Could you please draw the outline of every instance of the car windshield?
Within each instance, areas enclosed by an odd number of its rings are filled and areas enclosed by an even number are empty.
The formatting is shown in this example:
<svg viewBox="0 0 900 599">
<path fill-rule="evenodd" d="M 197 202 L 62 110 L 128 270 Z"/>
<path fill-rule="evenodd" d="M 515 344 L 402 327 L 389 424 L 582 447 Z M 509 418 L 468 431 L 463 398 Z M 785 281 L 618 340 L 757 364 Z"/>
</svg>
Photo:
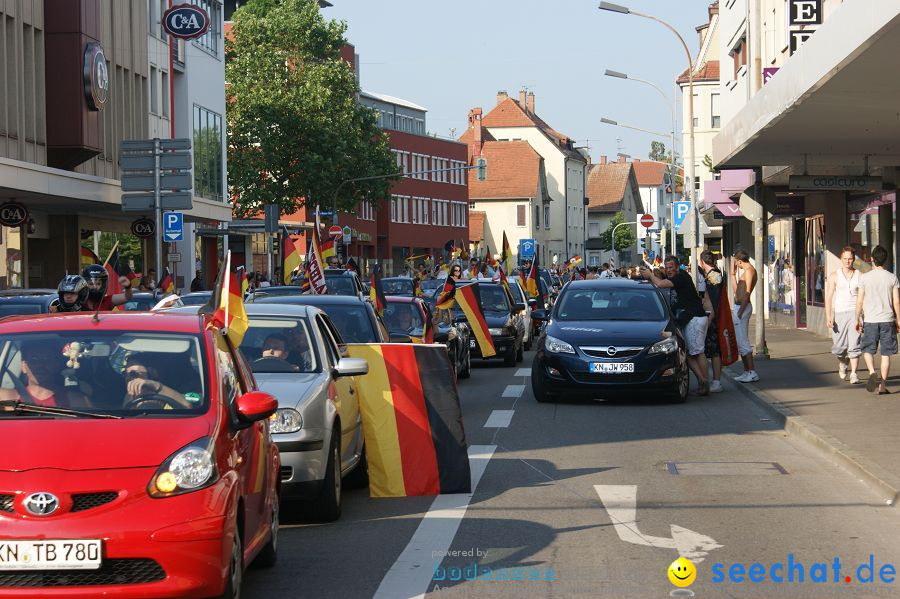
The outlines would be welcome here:
<svg viewBox="0 0 900 599">
<path fill-rule="evenodd" d="M 664 308 L 657 293 L 651 289 L 630 289 L 614 288 L 601 290 L 593 289 L 571 289 L 564 293 L 559 303 L 554 317 L 564 321 L 611 320 L 646 321 L 657 321 L 666 319 Z"/>
<path fill-rule="evenodd" d="M 322 305 L 318 307 L 327 313 L 339 331 L 345 343 L 374 343 L 379 342 L 365 306 L 361 302 L 357 305 Z"/>
<path fill-rule="evenodd" d="M 254 373 L 301 372 L 315 372 L 317 368 L 317 360 L 313 351 L 307 324 L 304 319 L 253 316 L 249 318 L 249 327 L 244 336 L 240 349 L 247 358 Z"/>
<path fill-rule="evenodd" d="M 325 278 L 328 295 L 346 295 L 353 296 L 357 295 L 357 290 L 353 282 L 352 276 L 339 275 L 337 276 L 327 276 L 326 274 Z"/>
<path fill-rule="evenodd" d="M 186 295 L 181 297 L 181 300 L 185 306 L 195 305 L 201 305 L 206 304 L 209 300 L 210 295 L 206 294 L 200 295 Z"/>
<path fill-rule="evenodd" d="M 20 303 L 22 304 L 13 303 L 11 304 L 0 304 L 0 317 L 16 315 L 26 315 L 39 314 L 43 312 L 42 306 L 40 304 L 32 303 Z"/>
<path fill-rule="evenodd" d="M 94 332 L 96 331 L 68 331 L 4 335 L 0 336 L 0 400 L 19 401 L 26 404 L 66 408 L 131 417 L 152 414 L 171 416 L 203 413 L 208 408 L 208 387 L 204 375 L 204 361 L 200 337 L 196 335 L 161 333 L 146 331 Z M 0 411 L 0 416 L 14 413 Z"/>
<path fill-rule="evenodd" d="M 427 279 L 420 282 L 420 289 L 422 289 L 423 293 L 426 297 L 432 297 L 443 287 L 445 280 L 443 279 Z"/>
<path fill-rule="evenodd" d="M 148 311 L 158 303 L 154 298 L 135 298 L 133 297 L 131 301 L 126 302 L 124 306 L 126 311 Z"/>
<path fill-rule="evenodd" d="M 421 310 L 414 302 L 389 302 L 385 308 L 384 317 L 385 324 L 390 333 L 396 333 L 402 335 L 419 336 L 423 336 L 424 322 Z"/>
<path fill-rule="evenodd" d="M 491 311 L 508 312 L 510 308 L 508 300 L 504 289 L 499 285 L 479 285 L 480 303 L 483 311 Z"/>
<path fill-rule="evenodd" d="M 400 295 L 413 296 L 413 281 L 410 279 L 386 279 L 382 281 L 384 293 L 387 295 Z"/>
</svg>

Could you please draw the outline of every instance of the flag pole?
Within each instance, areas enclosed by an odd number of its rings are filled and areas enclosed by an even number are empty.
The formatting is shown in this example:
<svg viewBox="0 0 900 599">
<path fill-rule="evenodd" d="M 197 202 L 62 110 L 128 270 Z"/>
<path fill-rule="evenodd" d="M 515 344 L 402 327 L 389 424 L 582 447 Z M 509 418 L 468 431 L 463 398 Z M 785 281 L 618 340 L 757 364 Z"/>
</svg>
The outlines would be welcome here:
<svg viewBox="0 0 900 599">
<path fill-rule="evenodd" d="M 116 240 L 116 241 L 113 247 L 110 251 L 109 254 L 103 264 L 104 267 L 108 264 L 109 260 L 114 252 L 115 252 L 119 244 L 119 240 Z"/>
</svg>

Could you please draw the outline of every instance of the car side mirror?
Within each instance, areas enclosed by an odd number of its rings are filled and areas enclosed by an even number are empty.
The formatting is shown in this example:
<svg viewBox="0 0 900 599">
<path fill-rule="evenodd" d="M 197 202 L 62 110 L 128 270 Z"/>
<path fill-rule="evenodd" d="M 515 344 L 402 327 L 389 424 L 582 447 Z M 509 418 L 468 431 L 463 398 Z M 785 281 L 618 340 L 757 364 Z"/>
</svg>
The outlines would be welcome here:
<svg viewBox="0 0 900 599">
<path fill-rule="evenodd" d="M 334 369 L 335 376 L 338 377 L 364 375 L 368 373 L 368 364 L 366 360 L 361 358 L 352 358 L 346 357 L 340 359 Z"/>
<path fill-rule="evenodd" d="M 395 334 L 390 334 L 390 343 L 411 343 L 411 338 L 409 335 Z"/>
<path fill-rule="evenodd" d="M 546 309 L 542 308 L 538 308 L 533 310 L 531 314 L 531 319 L 538 321 L 547 321 L 548 317 Z"/>
<path fill-rule="evenodd" d="M 238 418 L 242 423 L 248 424 L 265 419 L 274 414 L 278 406 L 278 401 L 270 394 L 260 391 L 252 391 L 242 395 L 238 398 L 236 403 Z"/>
<path fill-rule="evenodd" d="M 525 304 L 519 303 L 517 303 L 513 305 L 512 310 L 514 313 L 518 313 L 524 311 L 526 307 Z"/>
</svg>

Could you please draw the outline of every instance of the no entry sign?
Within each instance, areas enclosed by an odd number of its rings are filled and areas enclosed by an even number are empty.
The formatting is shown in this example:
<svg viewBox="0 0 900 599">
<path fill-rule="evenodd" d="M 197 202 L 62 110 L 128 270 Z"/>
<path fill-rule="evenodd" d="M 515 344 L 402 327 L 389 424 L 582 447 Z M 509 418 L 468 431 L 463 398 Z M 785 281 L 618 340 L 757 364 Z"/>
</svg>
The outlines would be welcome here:
<svg viewBox="0 0 900 599">
<path fill-rule="evenodd" d="M 643 227 L 648 228 L 652 228 L 655 222 L 655 217 L 651 214 L 643 214 L 640 218 L 640 223 Z"/>
</svg>

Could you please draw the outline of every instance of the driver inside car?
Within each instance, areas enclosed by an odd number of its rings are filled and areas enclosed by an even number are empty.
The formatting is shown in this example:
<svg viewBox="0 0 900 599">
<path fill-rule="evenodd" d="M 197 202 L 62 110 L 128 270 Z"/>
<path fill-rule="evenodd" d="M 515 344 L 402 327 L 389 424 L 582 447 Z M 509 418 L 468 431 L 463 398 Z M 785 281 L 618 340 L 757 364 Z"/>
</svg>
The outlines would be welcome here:
<svg viewBox="0 0 900 599">
<path fill-rule="evenodd" d="M 263 367 L 267 370 L 270 368 L 275 368 L 281 372 L 296 372 L 300 370 L 298 366 L 289 362 L 288 359 L 290 352 L 288 346 L 288 340 L 286 336 L 279 333 L 274 333 L 265 338 L 261 352 L 261 357 L 253 362 L 255 368 Z"/>
<path fill-rule="evenodd" d="M 138 354 L 133 354 L 126 357 L 124 375 L 126 386 L 126 396 L 123 403 L 125 407 L 134 408 L 148 404 L 154 408 L 171 409 L 181 408 L 191 409 L 195 406 L 182 394 L 161 382 L 157 369 L 149 364 L 149 360 Z"/>
<path fill-rule="evenodd" d="M 86 397 L 75 389 L 66 389 L 63 371 L 66 365 L 66 359 L 60 347 L 51 343 L 34 341 L 23 343 L 21 349 L 21 373 L 25 376 L 13 381 L 15 387 L 0 389 L 0 400 L 18 400 L 28 404 L 61 408 L 84 407 L 88 405 Z M 17 376 L 8 370 L 9 377 Z"/>
</svg>

